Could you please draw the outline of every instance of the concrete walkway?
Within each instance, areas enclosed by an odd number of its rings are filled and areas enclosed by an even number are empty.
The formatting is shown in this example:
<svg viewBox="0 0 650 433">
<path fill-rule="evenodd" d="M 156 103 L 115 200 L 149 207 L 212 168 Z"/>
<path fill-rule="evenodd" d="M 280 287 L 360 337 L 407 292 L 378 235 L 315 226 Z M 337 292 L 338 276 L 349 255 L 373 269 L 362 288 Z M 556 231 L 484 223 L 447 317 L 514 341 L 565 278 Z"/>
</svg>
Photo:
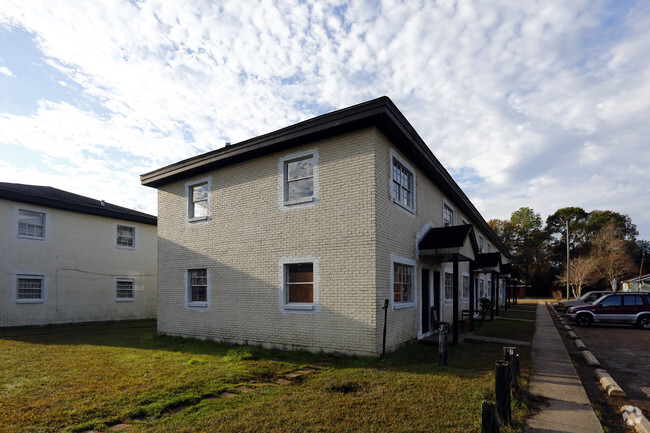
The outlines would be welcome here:
<svg viewBox="0 0 650 433">
<path fill-rule="evenodd" d="M 540 302 L 537 308 L 536 327 L 532 345 L 532 359 L 533 367 L 529 389 L 532 395 L 544 398 L 539 412 L 528 420 L 525 433 L 603 433 L 603 429 L 592 408 L 579 378 L 545 304 Z"/>
</svg>

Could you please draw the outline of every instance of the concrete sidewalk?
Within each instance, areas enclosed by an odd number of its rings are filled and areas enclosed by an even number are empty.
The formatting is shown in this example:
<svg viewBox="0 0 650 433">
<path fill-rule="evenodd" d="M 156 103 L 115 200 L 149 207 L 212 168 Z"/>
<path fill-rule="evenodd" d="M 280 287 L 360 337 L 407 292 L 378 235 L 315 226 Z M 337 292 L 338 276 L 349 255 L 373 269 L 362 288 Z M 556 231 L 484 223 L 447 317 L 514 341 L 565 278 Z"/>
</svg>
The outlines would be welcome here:
<svg viewBox="0 0 650 433">
<path fill-rule="evenodd" d="M 546 401 L 542 403 L 539 412 L 528 420 L 525 433 L 602 433 L 603 429 L 594 412 L 570 358 L 545 304 L 540 302 L 537 308 L 536 327 L 532 345 L 532 359 L 533 367 L 529 389 L 534 396 L 542 397 Z"/>
</svg>

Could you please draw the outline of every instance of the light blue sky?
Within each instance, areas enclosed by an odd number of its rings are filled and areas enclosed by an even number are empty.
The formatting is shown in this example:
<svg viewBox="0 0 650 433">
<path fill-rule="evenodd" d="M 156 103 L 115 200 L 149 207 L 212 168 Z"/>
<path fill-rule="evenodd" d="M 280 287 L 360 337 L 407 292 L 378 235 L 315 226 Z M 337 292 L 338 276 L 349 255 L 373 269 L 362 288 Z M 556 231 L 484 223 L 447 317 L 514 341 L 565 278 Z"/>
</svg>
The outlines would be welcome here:
<svg viewBox="0 0 650 433">
<path fill-rule="evenodd" d="M 156 193 L 139 185 L 139 175 L 180 160 L 292 124 L 298 121 L 384 95 L 394 101 L 486 218 L 507 218 L 520 206 L 528 206 L 545 216 L 564 206 L 612 210 L 630 215 L 644 239 L 650 239 L 650 205 L 647 197 L 650 157 L 650 4 L 646 1 L 405 1 L 194 1 L 190 2 L 150 1 L 83 2 L 68 0 L 29 2 L 0 1 L 0 181 L 48 185 L 156 214 Z"/>
</svg>

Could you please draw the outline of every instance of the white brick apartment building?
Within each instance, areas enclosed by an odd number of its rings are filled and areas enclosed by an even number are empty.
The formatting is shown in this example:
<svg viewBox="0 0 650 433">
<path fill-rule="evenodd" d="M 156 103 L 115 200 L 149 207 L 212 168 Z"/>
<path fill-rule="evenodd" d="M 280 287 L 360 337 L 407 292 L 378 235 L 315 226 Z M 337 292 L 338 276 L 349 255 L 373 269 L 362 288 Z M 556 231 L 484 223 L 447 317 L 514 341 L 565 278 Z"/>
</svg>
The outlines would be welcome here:
<svg viewBox="0 0 650 433">
<path fill-rule="evenodd" d="M 386 348 L 389 352 L 402 344 L 431 334 L 431 306 L 443 319 L 454 323 L 463 309 L 472 309 L 478 296 L 495 296 L 500 266 L 509 254 L 489 226 L 390 99 L 385 97 L 298 123 L 289 127 L 167 166 L 141 176 L 141 184 L 158 189 L 159 278 L 158 283 L 158 328 L 161 333 L 291 350 L 295 349 L 374 356 L 381 352 L 385 300 L 388 300 Z M 475 266 L 482 252 L 496 254 L 496 264 Z"/>
<path fill-rule="evenodd" d="M 156 296 L 157 248 L 156 217 L 101 201 L 49 187 L 8 183 L 0 183 L 0 316 L 0 327 L 152 318 L 156 316 Z"/>
</svg>

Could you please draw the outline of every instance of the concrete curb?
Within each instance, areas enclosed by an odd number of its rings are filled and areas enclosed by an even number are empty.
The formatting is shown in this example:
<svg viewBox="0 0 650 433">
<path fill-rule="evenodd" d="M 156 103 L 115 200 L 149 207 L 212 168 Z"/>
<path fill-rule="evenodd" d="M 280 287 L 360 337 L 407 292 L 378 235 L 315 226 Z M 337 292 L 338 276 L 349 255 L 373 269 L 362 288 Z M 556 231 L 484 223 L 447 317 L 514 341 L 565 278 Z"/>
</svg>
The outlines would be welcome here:
<svg viewBox="0 0 650 433">
<path fill-rule="evenodd" d="M 614 380 L 605 369 L 596 369 L 595 374 L 599 381 L 603 389 L 607 392 L 608 396 L 613 397 L 626 397 L 626 393 L 622 389 Z"/>
<path fill-rule="evenodd" d="M 574 339 L 574 340 L 579 338 L 578 337 L 572 330 L 567 332 L 569 333 L 568 334 L 569 338 Z"/>
<path fill-rule="evenodd" d="M 587 349 L 584 343 L 581 339 L 577 338 L 575 340 L 574 338 L 574 343 L 577 349 L 582 350 L 587 350 Z"/>
<path fill-rule="evenodd" d="M 588 365 L 596 367 L 601 367 L 601 364 L 589 350 L 585 350 L 581 352 L 584 358 Z"/>
<path fill-rule="evenodd" d="M 568 331 L 572 331 L 572 329 L 570 325 L 565 324 L 563 325 L 565 330 Z"/>
</svg>

